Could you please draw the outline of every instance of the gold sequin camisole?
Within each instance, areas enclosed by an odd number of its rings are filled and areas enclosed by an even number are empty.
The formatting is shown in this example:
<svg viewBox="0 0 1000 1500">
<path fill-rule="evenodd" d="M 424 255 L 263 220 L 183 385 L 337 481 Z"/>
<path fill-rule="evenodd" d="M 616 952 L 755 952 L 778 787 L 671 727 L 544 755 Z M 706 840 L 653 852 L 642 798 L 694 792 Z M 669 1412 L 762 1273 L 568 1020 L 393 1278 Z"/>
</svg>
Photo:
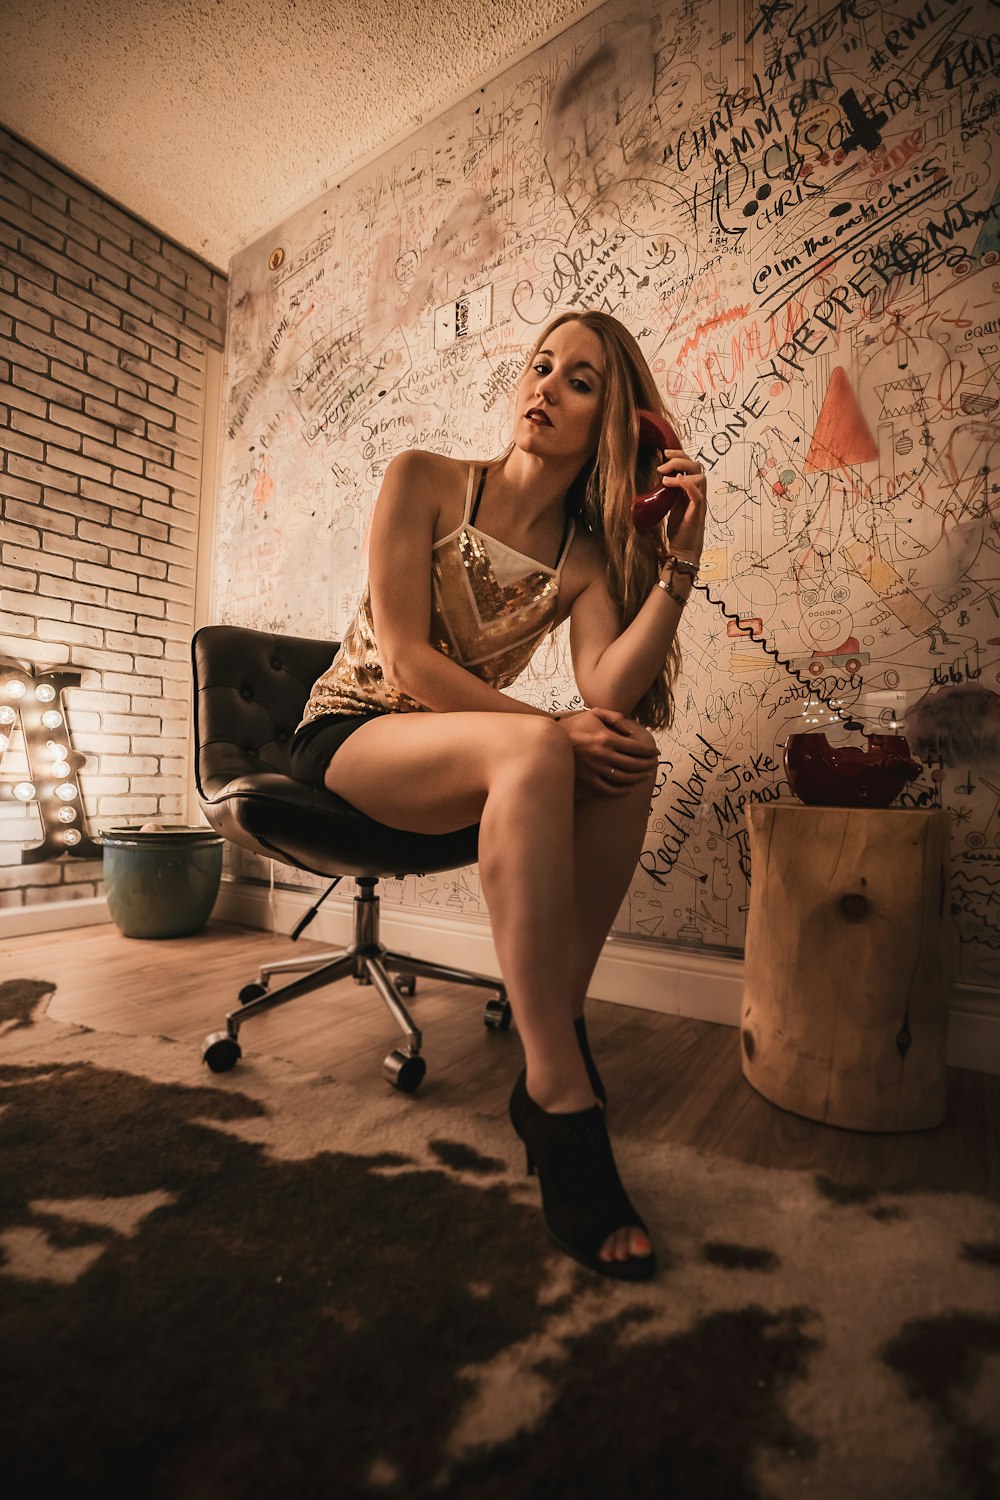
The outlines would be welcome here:
<svg viewBox="0 0 1000 1500">
<path fill-rule="evenodd" d="M 574 536 L 575 522 L 568 517 L 555 568 L 521 554 L 475 526 L 487 471 L 484 465 L 473 505 L 475 469 L 471 466 L 462 525 L 433 545 L 430 643 L 443 654 L 497 689 L 507 688 L 517 678 L 556 619 L 560 574 Z M 302 721 L 303 725 L 323 715 L 419 711 L 423 706 L 388 683 L 382 668 L 374 628 L 370 592 L 367 587 L 330 668 L 314 684 Z"/>
</svg>

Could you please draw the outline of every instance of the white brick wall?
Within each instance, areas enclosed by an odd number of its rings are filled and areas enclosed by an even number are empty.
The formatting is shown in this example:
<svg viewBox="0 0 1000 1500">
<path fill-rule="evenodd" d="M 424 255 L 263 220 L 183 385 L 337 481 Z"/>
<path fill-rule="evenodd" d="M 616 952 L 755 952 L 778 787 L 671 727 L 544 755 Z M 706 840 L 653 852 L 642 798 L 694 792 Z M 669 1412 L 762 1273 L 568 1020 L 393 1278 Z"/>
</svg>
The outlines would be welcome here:
<svg viewBox="0 0 1000 1500">
<path fill-rule="evenodd" d="M 80 687 L 66 692 L 66 707 L 75 747 L 88 757 L 79 781 L 90 831 L 153 817 L 182 818 L 191 741 L 188 642 L 193 628 L 196 536 L 207 347 L 223 347 L 226 279 L 72 177 L 20 140 L 0 128 L 0 655 L 37 667 L 68 666 L 82 673 Z M 0 908 L 90 897 L 100 892 L 100 863 L 66 858 L 43 864 L 21 864 L 21 849 L 42 841 L 38 810 L 0 799 Z M 0 771 L 3 782 L 27 770 L 19 735 L 14 736 Z"/>
</svg>

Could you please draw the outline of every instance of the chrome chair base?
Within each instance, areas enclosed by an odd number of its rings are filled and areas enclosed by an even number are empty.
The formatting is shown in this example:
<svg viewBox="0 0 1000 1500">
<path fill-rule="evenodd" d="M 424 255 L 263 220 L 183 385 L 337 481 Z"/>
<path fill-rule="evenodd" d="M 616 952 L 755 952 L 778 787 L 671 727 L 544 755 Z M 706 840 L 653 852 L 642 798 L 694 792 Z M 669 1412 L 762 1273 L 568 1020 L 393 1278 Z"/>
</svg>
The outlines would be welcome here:
<svg viewBox="0 0 1000 1500">
<path fill-rule="evenodd" d="M 427 1066 L 421 1056 L 422 1034 L 415 1025 L 400 997 L 414 995 L 417 977 L 483 988 L 492 992 L 484 1008 L 484 1024 L 491 1029 L 507 1031 L 512 1015 L 504 984 L 497 979 L 387 949 L 379 940 L 379 901 L 376 877 L 357 877 L 359 892 L 354 899 L 353 937 L 350 947 L 267 963 L 260 968 L 257 981 L 240 990 L 240 1007 L 226 1015 L 226 1030 L 208 1035 L 202 1049 L 204 1060 L 213 1072 L 230 1071 L 243 1053 L 238 1038 L 242 1026 L 253 1017 L 351 975 L 356 983 L 373 985 L 403 1033 L 403 1044 L 388 1054 L 382 1068 L 387 1081 L 403 1092 L 413 1092 L 424 1078 Z M 273 976 L 296 973 L 300 976 L 272 991 L 269 984 Z"/>
</svg>

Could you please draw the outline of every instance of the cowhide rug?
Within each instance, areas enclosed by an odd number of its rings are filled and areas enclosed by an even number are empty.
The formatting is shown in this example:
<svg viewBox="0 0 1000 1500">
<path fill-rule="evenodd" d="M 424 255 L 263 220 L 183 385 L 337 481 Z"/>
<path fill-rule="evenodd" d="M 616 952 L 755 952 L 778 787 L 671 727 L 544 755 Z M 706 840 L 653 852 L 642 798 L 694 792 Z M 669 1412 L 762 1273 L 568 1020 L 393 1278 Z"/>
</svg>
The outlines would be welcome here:
<svg viewBox="0 0 1000 1500">
<path fill-rule="evenodd" d="M 548 1248 L 533 1183 L 517 1173 L 521 1158 L 507 1126 L 385 1091 L 379 1098 L 256 1055 L 232 1075 L 210 1076 L 190 1048 L 161 1039 L 99 1034 L 46 1017 L 50 985 L 32 980 L 0 983 L 0 1472 L 6 1494 L 108 1495 L 216 1500 L 232 1497 L 525 1497 L 816 1500 L 982 1500 L 1000 1493 L 1000 1210 L 976 1195 L 847 1192 L 809 1173 L 758 1169 L 676 1147 L 621 1146 L 618 1156 L 655 1233 L 663 1269 L 654 1283 L 627 1288 L 594 1277 Z"/>
</svg>

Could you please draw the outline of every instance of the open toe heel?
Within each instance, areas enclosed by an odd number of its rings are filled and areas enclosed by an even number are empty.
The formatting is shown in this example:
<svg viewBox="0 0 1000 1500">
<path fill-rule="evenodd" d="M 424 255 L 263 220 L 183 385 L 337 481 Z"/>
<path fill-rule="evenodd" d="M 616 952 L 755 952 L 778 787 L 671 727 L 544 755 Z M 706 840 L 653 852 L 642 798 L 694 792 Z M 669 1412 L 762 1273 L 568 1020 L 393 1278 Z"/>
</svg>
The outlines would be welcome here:
<svg viewBox="0 0 1000 1500">
<path fill-rule="evenodd" d="M 657 1268 L 653 1252 L 619 1261 L 601 1259 L 600 1250 L 609 1237 L 618 1230 L 633 1227 L 647 1233 L 645 1225 L 631 1203 L 618 1175 L 601 1108 L 597 1104 L 585 1110 L 564 1114 L 550 1113 L 539 1106 L 527 1092 L 525 1071 L 521 1071 L 508 1104 L 511 1123 L 525 1146 L 527 1173 L 538 1172 L 544 1217 L 551 1239 L 564 1252 L 588 1268 L 608 1277 L 633 1281 L 648 1279 Z"/>
<path fill-rule="evenodd" d="M 585 1065 L 592 1091 L 603 1109 L 607 1107 L 607 1095 L 604 1085 L 590 1049 L 585 1018 L 581 1016 L 573 1022 L 580 1051 Z"/>
</svg>

